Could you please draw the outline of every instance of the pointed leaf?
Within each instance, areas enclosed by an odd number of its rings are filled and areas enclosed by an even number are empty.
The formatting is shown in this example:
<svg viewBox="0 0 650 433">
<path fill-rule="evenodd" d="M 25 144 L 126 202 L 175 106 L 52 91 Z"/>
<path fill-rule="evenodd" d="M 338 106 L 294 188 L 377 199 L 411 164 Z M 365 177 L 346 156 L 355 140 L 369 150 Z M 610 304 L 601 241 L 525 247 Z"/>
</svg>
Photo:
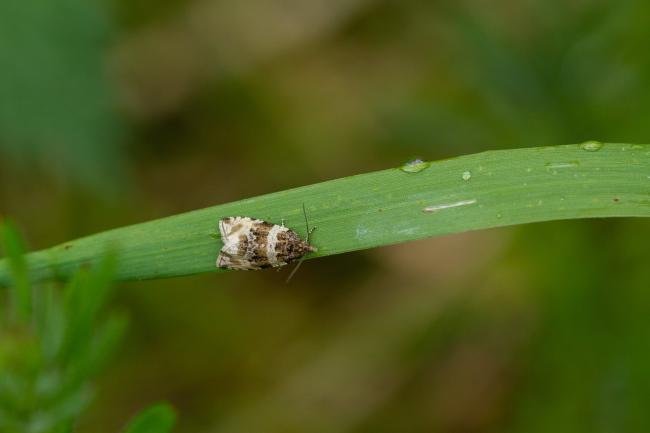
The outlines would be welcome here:
<svg viewBox="0 0 650 433">
<path fill-rule="evenodd" d="M 25 249 L 23 241 L 16 227 L 12 222 L 5 220 L 0 225 L 0 239 L 1 245 L 8 262 L 12 283 L 9 290 L 12 306 L 13 313 L 22 320 L 27 320 L 30 314 L 31 308 L 31 291 L 26 262 L 24 257 Z"/>
<path fill-rule="evenodd" d="M 134 418 L 125 429 L 123 433 L 166 433 L 170 432 L 175 422 L 176 415 L 173 409 L 168 404 L 162 403 L 153 406 L 143 411 Z"/>
</svg>

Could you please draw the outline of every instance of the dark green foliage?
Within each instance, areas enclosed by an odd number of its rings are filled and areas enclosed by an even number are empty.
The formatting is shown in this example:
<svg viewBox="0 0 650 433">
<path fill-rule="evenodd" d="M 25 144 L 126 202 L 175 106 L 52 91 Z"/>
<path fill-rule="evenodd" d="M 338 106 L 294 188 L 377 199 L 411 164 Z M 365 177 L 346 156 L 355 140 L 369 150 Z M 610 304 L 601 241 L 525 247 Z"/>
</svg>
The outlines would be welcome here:
<svg viewBox="0 0 650 433">
<path fill-rule="evenodd" d="M 165 433 L 171 431 L 176 417 L 172 408 L 166 404 L 157 404 L 143 411 L 131 421 L 124 431 L 124 433 Z"/>
<path fill-rule="evenodd" d="M 22 319 L 26 319 L 29 315 L 31 310 L 31 291 L 28 279 L 27 267 L 23 255 L 25 250 L 21 239 L 16 230 L 11 222 L 5 222 L 0 225 L 0 241 L 7 257 L 9 262 L 9 268 L 14 290 L 10 291 L 12 313 L 16 316 Z"/>
<path fill-rule="evenodd" d="M 107 300 L 116 263 L 115 255 L 108 254 L 94 269 L 82 269 L 61 289 L 52 285 L 32 289 L 28 280 L 21 237 L 11 223 L 3 223 L 0 227 L 2 247 L 10 265 L 13 284 L 1 295 L 11 302 L 3 302 L 0 323 L 0 431 L 8 433 L 49 433 L 70 432 L 77 418 L 86 407 L 92 396 L 90 380 L 111 356 L 125 331 L 127 321 L 124 316 L 114 313 L 106 315 L 101 311 Z M 128 430 L 133 431 L 167 432 L 174 418 L 159 408 L 143 417 L 151 428 L 147 430 Z"/>
</svg>

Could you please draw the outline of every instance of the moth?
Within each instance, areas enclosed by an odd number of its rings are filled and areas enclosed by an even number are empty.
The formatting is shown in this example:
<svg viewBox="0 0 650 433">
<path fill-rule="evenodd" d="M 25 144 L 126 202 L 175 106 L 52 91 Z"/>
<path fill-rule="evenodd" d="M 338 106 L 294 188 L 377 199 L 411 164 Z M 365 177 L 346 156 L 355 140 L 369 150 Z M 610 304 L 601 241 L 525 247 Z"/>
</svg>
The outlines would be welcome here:
<svg viewBox="0 0 650 433">
<path fill-rule="evenodd" d="M 315 227 L 310 230 L 308 224 L 305 210 L 303 205 L 307 230 L 306 240 L 301 239 L 297 233 L 284 226 L 284 221 L 280 226 L 260 219 L 240 216 L 228 217 L 219 220 L 219 229 L 223 244 L 216 262 L 217 267 L 235 270 L 255 270 L 269 268 L 279 268 L 297 260 L 301 260 L 289 277 L 291 278 L 304 258 L 308 253 L 318 251 L 310 243 L 310 237 Z"/>
</svg>

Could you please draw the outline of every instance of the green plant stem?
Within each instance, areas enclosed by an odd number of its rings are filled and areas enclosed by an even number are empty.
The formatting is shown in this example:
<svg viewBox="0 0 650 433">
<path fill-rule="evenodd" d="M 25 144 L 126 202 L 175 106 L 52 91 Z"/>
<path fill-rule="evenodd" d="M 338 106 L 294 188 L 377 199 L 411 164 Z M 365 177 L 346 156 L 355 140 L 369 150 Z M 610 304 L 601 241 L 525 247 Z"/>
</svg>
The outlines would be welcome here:
<svg viewBox="0 0 650 433">
<path fill-rule="evenodd" d="M 216 271 L 215 260 L 222 245 L 218 237 L 217 223 L 220 218 L 238 215 L 254 217 L 277 223 L 284 219 L 287 226 L 304 235 L 303 202 L 311 225 L 317 227 L 311 242 L 319 249 L 312 257 L 319 257 L 441 235 L 502 226 L 553 220 L 602 217 L 650 217 L 650 146 L 625 144 L 575 145 L 491 151 L 434 162 L 420 171 L 408 173 L 398 168 L 353 176 L 234 202 L 96 234 L 27 255 L 31 279 L 68 278 L 77 268 L 96 262 L 107 249 L 117 249 L 120 259 L 117 275 L 122 280 L 161 278 Z M 8 284 L 9 276 L 6 261 L 0 261 L 0 284 Z"/>
</svg>

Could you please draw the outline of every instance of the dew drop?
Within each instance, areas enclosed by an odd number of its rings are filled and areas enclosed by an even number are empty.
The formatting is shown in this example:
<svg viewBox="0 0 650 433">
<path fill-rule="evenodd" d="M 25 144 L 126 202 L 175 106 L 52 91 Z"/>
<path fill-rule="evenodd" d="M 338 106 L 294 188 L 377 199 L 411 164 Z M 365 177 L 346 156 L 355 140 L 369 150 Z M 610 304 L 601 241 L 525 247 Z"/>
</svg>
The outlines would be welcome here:
<svg viewBox="0 0 650 433">
<path fill-rule="evenodd" d="M 472 175 L 470 171 L 464 171 L 462 174 L 462 179 L 465 181 L 467 181 L 471 179 Z"/>
<path fill-rule="evenodd" d="M 429 167 L 430 163 L 423 161 L 419 159 L 414 160 L 406 163 L 400 167 L 400 170 L 407 173 L 417 173 Z"/>
<path fill-rule="evenodd" d="M 356 236 L 355 236 L 357 240 L 360 240 L 367 236 L 369 234 L 369 230 L 367 227 L 360 225 L 356 228 Z"/>
<path fill-rule="evenodd" d="M 581 144 L 580 148 L 587 151 L 596 151 L 600 150 L 603 146 L 603 143 L 602 143 L 598 141 L 590 140 L 592 141 L 587 141 Z"/>
<path fill-rule="evenodd" d="M 497 213 L 496 216 L 497 219 L 501 219 L 502 218 L 502 214 L 501 213 Z"/>
</svg>

